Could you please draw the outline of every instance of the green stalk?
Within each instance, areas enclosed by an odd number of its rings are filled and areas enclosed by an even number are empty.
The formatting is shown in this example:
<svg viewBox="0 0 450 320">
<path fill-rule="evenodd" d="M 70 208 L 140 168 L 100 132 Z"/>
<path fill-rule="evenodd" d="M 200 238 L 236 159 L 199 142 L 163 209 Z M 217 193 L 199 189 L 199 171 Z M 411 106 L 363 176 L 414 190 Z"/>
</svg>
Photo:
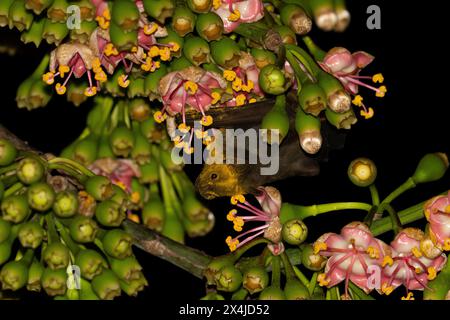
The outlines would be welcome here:
<svg viewBox="0 0 450 320">
<path fill-rule="evenodd" d="M 320 273 L 314 272 L 312 276 L 308 286 L 308 290 L 311 296 L 312 295 L 313 295 L 315 289 L 317 284 L 317 278 L 319 274 Z"/>
<path fill-rule="evenodd" d="M 389 204 L 395 199 L 402 194 L 408 190 L 412 189 L 413 188 L 417 186 L 412 178 L 409 178 L 409 179 L 396 189 L 383 200 L 381 204 L 382 207 L 387 204 Z"/>
<path fill-rule="evenodd" d="M 293 271 L 294 269 L 295 274 L 302 284 L 308 287 L 310 283 L 308 279 L 300 270 L 297 266 L 293 266 Z"/>
<path fill-rule="evenodd" d="M 69 159 L 57 157 L 48 161 L 49 164 L 64 164 L 78 171 L 84 175 L 88 177 L 94 176 L 95 174 L 84 166 L 75 161 Z"/>
<path fill-rule="evenodd" d="M 271 285 L 275 287 L 280 288 L 281 284 L 281 277 L 280 258 L 277 256 L 273 256 L 272 259 L 271 263 L 272 269 L 272 280 Z"/>
<path fill-rule="evenodd" d="M 3 195 L 4 199 L 5 198 L 16 193 L 17 191 L 21 190 L 24 186 L 21 182 L 17 182 L 6 190 L 5 191 Z"/>
<path fill-rule="evenodd" d="M 285 270 L 287 280 L 288 279 L 295 279 L 297 278 L 294 270 L 292 265 L 291 264 L 287 255 L 284 251 L 281 255 L 282 262 Z"/>
<path fill-rule="evenodd" d="M 373 184 L 369 186 L 369 189 L 371 194 L 372 202 L 374 206 L 378 206 L 380 203 L 379 194 L 377 189 L 375 185 L 376 184 Z"/>
<path fill-rule="evenodd" d="M 266 244 L 270 243 L 267 239 L 263 238 L 258 238 L 254 240 L 239 248 L 235 251 L 232 254 L 234 261 L 236 261 L 240 259 L 243 254 L 249 250 L 257 245 L 262 244 Z"/>
<path fill-rule="evenodd" d="M 387 205 L 386 208 L 386 209 L 388 212 L 391 219 L 392 227 L 393 230 L 395 234 L 398 234 L 402 228 L 402 225 L 398 215 L 391 205 Z"/>
<path fill-rule="evenodd" d="M 304 36 L 305 37 L 302 37 L 303 42 L 304 42 L 308 49 L 311 53 L 316 61 L 323 61 L 327 53 L 317 46 L 309 36 Z"/>
<path fill-rule="evenodd" d="M 80 248 L 72 239 L 68 233 L 65 226 L 58 220 L 60 219 L 55 219 L 56 228 L 57 228 L 61 237 L 66 245 L 67 246 L 74 256 L 76 256 L 80 250 Z"/>
</svg>

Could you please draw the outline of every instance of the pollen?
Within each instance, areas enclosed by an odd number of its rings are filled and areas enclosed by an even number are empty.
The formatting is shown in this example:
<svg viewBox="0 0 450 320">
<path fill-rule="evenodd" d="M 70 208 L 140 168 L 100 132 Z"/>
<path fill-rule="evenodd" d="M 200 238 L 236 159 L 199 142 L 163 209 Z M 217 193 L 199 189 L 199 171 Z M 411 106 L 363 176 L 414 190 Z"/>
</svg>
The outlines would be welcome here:
<svg viewBox="0 0 450 320">
<path fill-rule="evenodd" d="M 213 119 L 212 116 L 208 115 L 209 116 L 203 116 L 201 120 L 201 124 L 204 126 L 209 126 L 213 123 Z"/>
<path fill-rule="evenodd" d="M 368 111 L 362 110 L 360 111 L 360 115 L 364 117 L 366 120 L 370 119 L 374 116 L 374 112 L 373 108 L 370 107 L 369 106 Z"/>
<path fill-rule="evenodd" d="M 131 80 L 127 79 L 127 75 L 122 75 L 118 77 L 118 82 L 119 86 L 123 88 L 127 88 L 129 86 L 130 82 L 130 81 Z"/>
<path fill-rule="evenodd" d="M 182 133 L 186 133 L 189 132 L 190 128 L 190 126 L 188 126 L 184 123 L 181 123 L 178 127 L 178 131 L 179 129 Z"/>
<path fill-rule="evenodd" d="M 443 249 L 445 251 L 450 251 L 450 238 L 446 238 L 448 239 L 445 239 Z"/>
<path fill-rule="evenodd" d="M 437 275 L 437 272 L 435 268 L 433 267 L 428 267 L 427 272 L 428 270 L 428 275 L 427 277 L 429 281 L 430 279 L 430 281 L 435 279 Z"/>
<path fill-rule="evenodd" d="M 85 89 L 84 94 L 85 96 L 90 97 L 95 96 L 97 93 L 97 87 L 89 87 Z"/>
<path fill-rule="evenodd" d="M 68 66 L 62 65 L 60 67 L 59 65 L 58 72 L 60 73 L 60 77 L 63 78 L 64 78 L 66 72 L 67 74 L 70 70 L 70 68 Z"/>
<path fill-rule="evenodd" d="M 218 10 L 221 5 L 221 0 L 213 0 L 213 8 L 216 10 Z"/>
<path fill-rule="evenodd" d="M 160 57 L 162 61 L 166 61 L 170 60 L 171 56 L 171 52 L 169 48 L 167 47 L 165 47 L 161 49 L 160 48 L 159 53 Z"/>
<path fill-rule="evenodd" d="M 220 93 L 216 92 L 212 92 L 211 95 L 212 99 L 211 104 L 214 105 L 218 103 L 221 99 L 221 97 Z"/>
<path fill-rule="evenodd" d="M 184 85 L 185 90 L 191 95 L 193 95 L 197 93 L 198 89 L 198 85 L 196 83 L 191 81 L 186 81 Z"/>
<path fill-rule="evenodd" d="M 250 98 L 252 99 L 249 99 L 248 103 L 249 101 L 249 105 L 250 104 L 256 103 L 258 101 L 254 98 Z"/>
<path fill-rule="evenodd" d="M 231 204 L 236 205 L 239 203 L 245 203 L 245 197 L 241 194 L 239 195 L 235 195 L 231 197 Z"/>
<path fill-rule="evenodd" d="M 233 222 L 235 219 L 236 213 L 237 215 L 237 210 L 235 209 L 231 209 L 233 210 L 230 210 L 226 217 L 228 221 Z"/>
<path fill-rule="evenodd" d="M 178 52 L 180 50 L 180 46 L 179 44 L 174 42 L 171 42 L 169 43 L 170 47 L 170 51 L 174 52 Z"/>
<path fill-rule="evenodd" d="M 240 106 L 244 105 L 246 100 L 246 96 L 244 94 L 240 94 L 235 98 L 236 104 L 236 106 Z"/>
<path fill-rule="evenodd" d="M 254 89 L 254 85 L 253 81 L 249 80 L 248 79 L 247 85 L 243 85 L 242 88 L 243 91 L 249 93 Z"/>
<path fill-rule="evenodd" d="M 156 46 L 152 46 L 148 52 L 148 55 L 153 58 L 159 56 L 160 49 Z"/>
<path fill-rule="evenodd" d="M 363 97 L 360 95 L 356 95 L 353 100 L 352 102 L 355 106 L 362 107 L 363 105 Z"/>
<path fill-rule="evenodd" d="M 413 255 L 417 258 L 423 257 L 422 256 L 422 254 L 420 250 L 418 249 L 420 248 L 414 247 L 411 251 Z"/>
<path fill-rule="evenodd" d="M 231 82 L 235 80 L 236 78 L 236 73 L 234 71 L 230 70 L 226 70 L 223 72 L 223 76 L 226 80 Z"/>
<path fill-rule="evenodd" d="M 97 56 L 92 62 L 92 68 L 95 73 L 97 73 L 101 71 L 102 71 L 101 66 L 101 62 L 99 58 Z"/>
<path fill-rule="evenodd" d="M 183 149 L 186 154 L 193 154 L 194 150 L 194 148 L 190 146 L 186 143 Z"/>
<path fill-rule="evenodd" d="M 123 190 L 126 191 L 127 189 L 127 188 L 123 182 L 121 181 L 117 181 L 119 182 L 114 183 Z"/>
<path fill-rule="evenodd" d="M 100 82 L 106 82 L 107 80 L 107 76 L 105 72 L 101 70 L 100 72 L 95 72 L 95 77 L 94 75 L 95 80 L 99 81 Z"/>
<path fill-rule="evenodd" d="M 232 89 L 237 92 L 241 91 L 242 89 L 242 80 L 240 78 L 236 78 L 233 82 L 232 85 Z"/>
<path fill-rule="evenodd" d="M 128 219 L 136 223 L 140 223 L 140 218 L 137 214 L 129 213 L 128 212 L 127 217 Z"/>
<path fill-rule="evenodd" d="M 415 299 L 412 292 L 408 292 L 407 296 L 406 297 L 402 297 L 401 300 L 415 300 Z"/>
<path fill-rule="evenodd" d="M 54 82 L 54 76 L 55 76 L 53 72 L 49 72 L 47 73 L 42 76 L 42 80 L 48 85 L 52 85 Z"/>
<path fill-rule="evenodd" d="M 141 199 L 141 197 L 139 193 L 140 192 L 133 192 L 130 197 L 131 202 L 135 204 L 139 203 Z"/>
<path fill-rule="evenodd" d="M 156 23 L 152 23 L 149 25 L 144 25 L 143 31 L 145 35 L 151 35 L 157 31 L 158 29 L 158 25 Z"/>
<path fill-rule="evenodd" d="M 376 95 L 376 96 L 381 98 L 385 97 L 386 93 L 387 93 L 387 89 L 386 86 L 380 86 L 382 87 L 378 88 Z"/>
<path fill-rule="evenodd" d="M 235 251 L 236 250 L 240 240 L 234 239 L 230 236 L 228 236 L 225 241 L 227 245 L 228 245 L 231 252 Z"/>
<path fill-rule="evenodd" d="M 373 247 L 369 246 L 366 251 L 369 254 L 370 258 L 375 259 L 379 259 L 379 250 Z"/>
<path fill-rule="evenodd" d="M 323 287 L 324 286 L 328 286 L 330 282 L 330 280 L 325 273 L 322 273 L 318 275 L 317 280 L 319 284 L 319 286 Z"/>
<path fill-rule="evenodd" d="M 380 84 L 384 82 L 384 76 L 380 73 L 378 74 L 377 74 L 372 77 L 372 81 L 375 83 L 380 83 Z"/>
<path fill-rule="evenodd" d="M 228 16 L 228 20 L 232 22 L 235 22 L 239 20 L 241 16 L 240 11 L 237 9 L 236 9 Z"/>
<path fill-rule="evenodd" d="M 163 123 L 166 118 L 167 117 L 165 113 L 164 114 L 160 111 L 158 111 L 154 113 L 154 120 L 158 123 Z"/>
<path fill-rule="evenodd" d="M 381 292 L 388 296 L 389 295 L 393 292 L 394 288 L 393 286 L 389 286 L 387 283 L 383 283 L 381 287 Z"/>
<path fill-rule="evenodd" d="M 387 265 L 392 266 L 394 262 L 392 258 L 393 257 L 387 256 L 385 256 L 382 263 L 382 267 L 385 267 Z"/>
<path fill-rule="evenodd" d="M 106 56 L 109 56 L 114 55 L 114 56 L 119 54 L 118 50 L 116 49 L 112 43 L 108 43 L 105 47 L 104 52 Z"/>
<path fill-rule="evenodd" d="M 109 28 L 110 24 L 109 20 L 108 20 L 101 16 L 97 16 L 95 20 L 97 21 L 100 28 L 104 30 L 107 30 Z"/>
<path fill-rule="evenodd" d="M 64 95 L 66 92 L 66 88 L 65 86 L 60 84 L 61 83 L 57 83 L 55 87 L 55 89 L 58 95 Z"/>
<path fill-rule="evenodd" d="M 194 132 L 197 139 L 204 139 L 208 137 L 208 133 L 207 131 L 199 130 L 195 130 Z"/>
<path fill-rule="evenodd" d="M 328 248 L 326 243 L 325 242 L 317 241 L 314 244 L 313 248 L 314 250 L 314 254 L 318 254 L 320 251 L 327 250 L 327 248 Z"/>
</svg>

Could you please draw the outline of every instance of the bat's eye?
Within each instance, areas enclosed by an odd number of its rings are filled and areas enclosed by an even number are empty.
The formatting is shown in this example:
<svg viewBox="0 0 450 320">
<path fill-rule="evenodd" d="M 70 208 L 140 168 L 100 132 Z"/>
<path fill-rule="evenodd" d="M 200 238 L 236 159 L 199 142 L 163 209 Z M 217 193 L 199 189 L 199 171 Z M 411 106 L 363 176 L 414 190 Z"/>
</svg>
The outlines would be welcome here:
<svg viewBox="0 0 450 320">
<path fill-rule="evenodd" d="M 211 175 L 211 179 L 214 180 L 218 178 L 218 175 L 216 173 L 212 173 Z"/>
</svg>

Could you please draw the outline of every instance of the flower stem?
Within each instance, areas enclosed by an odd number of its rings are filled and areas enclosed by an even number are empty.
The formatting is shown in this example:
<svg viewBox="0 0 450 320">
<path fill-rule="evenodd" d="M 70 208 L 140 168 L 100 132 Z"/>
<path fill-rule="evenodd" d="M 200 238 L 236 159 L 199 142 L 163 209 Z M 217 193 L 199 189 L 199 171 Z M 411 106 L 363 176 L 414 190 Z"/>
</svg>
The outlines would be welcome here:
<svg viewBox="0 0 450 320">
<path fill-rule="evenodd" d="M 57 157 L 48 161 L 49 164 L 65 164 L 77 170 L 83 174 L 89 177 L 94 176 L 94 173 L 88 169 L 84 166 L 77 162 L 69 159 Z"/>
<path fill-rule="evenodd" d="M 255 246 L 263 243 L 266 244 L 270 243 L 267 239 L 263 238 L 256 238 L 256 239 L 251 241 L 243 246 L 234 251 L 233 254 L 235 261 L 236 261 L 246 252 Z"/>
<path fill-rule="evenodd" d="M 313 295 L 315 289 L 317 284 L 317 278 L 319 273 L 315 272 L 314 272 L 312 276 L 308 286 L 308 290 L 310 295 Z"/>
<path fill-rule="evenodd" d="M 297 266 L 293 266 L 293 271 L 294 269 L 295 274 L 302 284 L 308 287 L 309 285 L 309 281 L 307 277 L 303 274 Z"/>
<path fill-rule="evenodd" d="M 409 178 L 409 179 L 396 189 L 383 200 L 381 204 L 382 208 L 385 204 L 389 204 L 395 199 L 402 194 L 408 190 L 412 189 L 413 188 L 417 186 L 412 178 Z"/>
<path fill-rule="evenodd" d="M 286 252 L 283 252 L 281 256 L 282 261 L 286 274 L 286 278 L 289 279 L 295 279 L 296 277 L 293 267 L 291 264 L 287 255 Z"/>
<path fill-rule="evenodd" d="M 372 200 L 373 205 L 378 206 L 380 204 L 380 200 L 378 190 L 375 185 L 376 184 L 371 184 L 369 188 L 371 194 Z"/>
<path fill-rule="evenodd" d="M 271 263 L 272 267 L 272 286 L 277 287 L 279 288 L 281 283 L 280 284 L 281 277 L 280 262 L 280 258 L 277 256 L 273 256 L 272 259 Z"/>
<path fill-rule="evenodd" d="M 315 60 L 319 61 L 323 61 L 327 53 L 317 46 L 309 36 L 303 36 L 302 39 L 304 43 L 308 49 L 314 57 Z"/>
<path fill-rule="evenodd" d="M 12 195 L 23 188 L 24 186 L 21 182 L 17 182 L 9 188 L 4 192 L 4 197 L 8 197 L 8 196 Z"/>
<path fill-rule="evenodd" d="M 391 205 L 387 205 L 386 208 L 386 209 L 388 212 L 391 219 L 392 227 L 393 230 L 395 234 L 398 234 L 402 228 L 402 225 L 398 215 Z"/>
</svg>

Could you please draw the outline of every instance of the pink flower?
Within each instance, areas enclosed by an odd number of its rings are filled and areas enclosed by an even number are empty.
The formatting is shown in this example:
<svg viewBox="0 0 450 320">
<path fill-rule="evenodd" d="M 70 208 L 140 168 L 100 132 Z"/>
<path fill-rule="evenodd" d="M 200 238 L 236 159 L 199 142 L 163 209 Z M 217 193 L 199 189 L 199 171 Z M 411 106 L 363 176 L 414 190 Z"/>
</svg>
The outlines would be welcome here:
<svg viewBox="0 0 450 320">
<path fill-rule="evenodd" d="M 347 225 L 341 230 L 341 234 L 329 233 L 322 235 L 314 244 L 314 249 L 315 253 L 329 258 L 326 265 L 325 272 L 318 277 L 318 281 L 321 286 L 332 287 L 345 280 L 345 293 L 348 297 L 348 283 L 351 281 L 366 292 L 370 292 L 369 283 L 369 279 L 370 275 L 368 271 L 369 266 L 381 264 L 385 255 L 390 253 L 389 247 L 383 242 L 374 237 L 367 226 L 361 222 L 354 222 Z"/>
<path fill-rule="evenodd" d="M 376 96 L 383 97 L 386 92 L 386 87 L 384 86 L 377 88 L 367 84 L 362 81 L 364 79 L 372 79 L 373 82 L 378 83 L 376 82 L 382 83 L 384 79 L 382 75 L 378 74 L 372 77 L 370 76 L 360 76 L 360 71 L 368 65 L 374 60 L 373 56 L 365 52 L 359 51 L 352 54 L 349 50 L 341 47 L 337 47 L 330 50 L 326 55 L 322 62 L 318 62 L 323 70 L 335 76 L 343 85 L 348 92 L 354 95 L 358 95 L 358 87 L 363 86 L 376 92 Z"/>
<path fill-rule="evenodd" d="M 240 216 L 235 208 L 227 214 L 227 220 L 233 222 L 235 231 L 241 232 L 245 223 L 250 222 L 262 222 L 262 225 L 257 226 L 240 234 L 234 238 L 228 235 L 226 242 L 232 252 L 233 251 L 261 235 L 275 244 L 281 243 L 281 234 L 282 226 L 279 218 L 281 207 L 281 196 L 278 190 L 272 187 L 259 187 L 260 194 L 255 196 L 260 204 L 262 209 L 256 207 L 251 204 L 242 195 L 232 196 L 231 203 L 242 209 L 252 214 L 247 216 Z M 283 247 L 281 246 L 270 246 L 274 251 L 281 252 Z"/>
<path fill-rule="evenodd" d="M 392 252 L 392 256 L 386 256 L 381 267 L 384 267 L 382 285 L 381 291 L 388 294 L 396 287 L 403 285 L 409 290 L 422 290 L 427 287 L 428 281 L 434 279 L 438 271 L 442 269 L 446 262 L 446 256 L 442 254 L 433 259 L 426 258 L 420 250 L 420 242 L 424 239 L 424 234 L 421 230 L 412 228 L 406 228 L 399 233 L 391 244 Z"/>
<path fill-rule="evenodd" d="M 135 177 L 140 177 L 140 171 L 138 166 L 131 160 L 124 159 L 120 159 L 102 158 L 104 159 L 99 159 L 90 165 L 89 169 L 93 171 L 96 175 L 102 175 L 108 177 L 111 181 L 113 183 L 121 187 L 130 194 L 132 190 L 131 187 L 132 179 Z"/>
<path fill-rule="evenodd" d="M 426 217 L 430 224 L 429 233 L 432 241 L 436 247 L 443 251 L 450 251 L 450 192 L 445 196 L 441 195 L 433 198 L 426 202 L 424 208 Z"/>
<path fill-rule="evenodd" d="M 264 8 L 263 4 L 261 0 L 215 0 L 214 3 L 213 12 L 220 16 L 224 24 L 224 33 L 230 33 L 235 29 L 242 23 L 248 23 L 255 22 L 263 18 L 264 14 Z"/>
</svg>

